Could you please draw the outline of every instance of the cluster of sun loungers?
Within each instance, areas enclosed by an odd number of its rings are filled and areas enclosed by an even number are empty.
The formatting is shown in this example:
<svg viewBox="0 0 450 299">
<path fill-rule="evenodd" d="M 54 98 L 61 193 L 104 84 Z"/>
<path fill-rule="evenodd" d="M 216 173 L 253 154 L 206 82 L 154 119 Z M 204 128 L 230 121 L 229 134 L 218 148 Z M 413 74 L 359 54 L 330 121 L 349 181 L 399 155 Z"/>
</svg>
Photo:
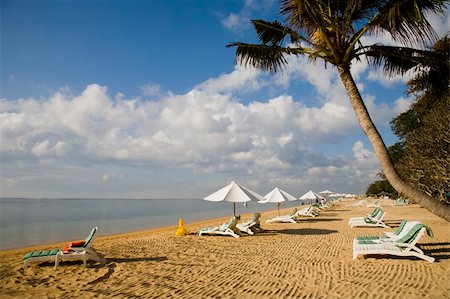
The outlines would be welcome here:
<svg viewBox="0 0 450 299">
<path fill-rule="evenodd" d="M 260 221 L 261 213 L 254 213 L 253 218 L 245 222 L 238 223 L 238 217 L 234 216 L 231 218 L 229 222 L 215 227 L 209 228 L 203 228 L 199 230 L 198 234 L 199 236 L 206 235 L 225 235 L 231 236 L 237 238 L 244 234 L 252 235 L 263 230 L 260 225 Z"/>
<path fill-rule="evenodd" d="M 381 236 L 358 237 L 353 240 L 353 259 L 356 259 L 358 255 L 383 255 L 406 256 L 411 256 L 420 258 L 429 262 L 434 262 L 435 258 L 425 255 L 423 251 L 415 245 L 426 232 L 431 238 L 433 235 L 432 231 L 429 227 L 418 221 L 412 221 L 402 220 L 400 224 L 396 230 L 392 232 L 386 232 Z M 365 216 L 353 218 L 349 219 L 349 224 L 353 227 L 380 227 L 389 228 L 383 221 L 385 213 L 380 207 L 376 207 L 371 213 Z"/>
<path fill-rule="evenodd" d="M 297 223 L 298 219 L 298 217 L 314 217 L 319 216 L 319 207 L 314 205 L 309 206 L 311 207 L 306 207 L 302 209 L 298 210 L 297 208 L 294 208 L 292 213 L 289 215 L 284 215 L 275 217 L 267 220 L 266 222 L 268 223 L 279 222 L 284 223 L 282 222 Z"/>
</svg>

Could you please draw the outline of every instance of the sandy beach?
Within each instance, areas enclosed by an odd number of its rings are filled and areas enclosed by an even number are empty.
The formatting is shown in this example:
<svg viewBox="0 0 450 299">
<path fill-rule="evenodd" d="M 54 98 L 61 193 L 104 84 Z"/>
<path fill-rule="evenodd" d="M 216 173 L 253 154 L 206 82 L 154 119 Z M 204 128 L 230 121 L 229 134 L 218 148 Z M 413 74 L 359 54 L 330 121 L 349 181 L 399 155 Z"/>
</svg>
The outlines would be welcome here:
<svg viewBox="0 0 450 299">
<path fill-rule="evenodd" d="M 90 263 L 86 269 L 81 262 L 62 262 L 55 271 L 52 263 L 33 264 L 25 270 L 21 269 L 23 254 L 32 250 L 64 247 L 63 243 L 9 250 L 0 252 L 1 267 L 0 278 L 0 298 L 227 298 L 450 298 L 450 224 L 417 205 L 401 206 L 391 206 L 392 201 L 384 200 L 382 207 L 386 212 L 385 222 L 393 228 L 351 228 L 348 224 L 348 218 L 367 214 L 374 208 L 349 206 L 354 202 L 341 202 L 324 211 L 316 218 L 302 218 L 299 223 L 276 223 L 266 224 L 264 220 L 276 215 L 276 211 L 262 213 L 262 226 L 266 232 L 240 238 L 190 235 L 181 237 L 175 236 L 176 226 L 113 236 L 96 238 L 94 248 L 108 260 L 105 265 Z M 367 256 L 352 260 L 352 242 L 355 236 L 382 235 L 384 231 L 392 231 L 402 219 L 419 220 L 433 229 L 434 239 L 424 235 L 419 242 L 419 247 L 427 254 L 437 259 L 432 263 L 412 257 Z M 186 227 L 193 233 L 202 227 L 212 227 L 228 220 L 222 218 L 198 223 L 186 223 Z M 291 209 L 285 209 L 280 212 L 287 215 Z M 243 222 L 252 215 L 242 215 Z M 89 232 L 80 232 L 81 239 Z"/>
</svg>

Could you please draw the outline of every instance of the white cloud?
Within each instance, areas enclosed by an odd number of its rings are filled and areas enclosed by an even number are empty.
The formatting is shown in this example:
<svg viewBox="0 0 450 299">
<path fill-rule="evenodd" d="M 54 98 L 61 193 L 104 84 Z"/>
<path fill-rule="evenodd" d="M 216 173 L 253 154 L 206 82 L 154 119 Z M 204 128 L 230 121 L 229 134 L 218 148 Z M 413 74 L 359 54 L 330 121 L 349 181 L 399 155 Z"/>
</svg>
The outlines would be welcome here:
<svg viewBox="0 0 450 299">
<path fill-rule="evenodd" d="M 258 90 L 265 85 L 269 84 L 261 78 L 261 71 L 251 68 L 246 68 L 236 64 L 234 71 L 230 73 L 221 75 L 217 78 L 211 78 L 197 86 L 194 88 L 202 91 L 215 94 L 216 93 L 230 93 L 238 91 L 251 91 Z"/>
<path fill-rule="evenodd" d="M 251 26 L 250 19 L 253 13 L 265 11 L 271 8 L 273 4 L 277 0 L 245 0 L 244 5 L 240 11 L 236 12 L 232 12 L 225 16 L 220 15 L 220 23 L 226 28 L 234 32 L 241 32 L 250 28 Z"/>
<path fill-rule="evenodd" d="M 123 177 L 123 175 L 118 173 L 105 173 L 104 175 L 103 173 L 102 179 L 101 179 L 103 183 L 111 182 L 115 182 L 122 179 Z"/>
<path fill-rule="evenodd" d="M 320 149 L 343 141 L 348 134 L 353 134 L 358 125 L 344 89 L 334 69 L 308 63 L 305 58 L 294 58 L 286 75 L 266 76 L 257 71 L 236 67 L 233 72 L 209 79 L 184 94 L 159 93 L 157 99 L 146 101 L 140 98 L 126 98 L 121 92 L 111 98 L 106 87 L 95 84 L 88 85 L 80 95 L 73 95 L 66 87 L 45 99 L 21 99 L 13 102 L 5 99 L 0 100 L 0 153 L 3 157 L 3 166 L 15 175 L 9 176 L 18 182 L 31 167 L 37 174 L 52 166 L 52 173 L 59 173 L 58 180 L 68 176 L 67 169 L 75 173 L 101 165 L 109 165 L 122 171 L 126 169 L 142 169 L 172 177 L 178 172 L 184 172 L 191 176 L 220 177 L 220 181 L 241 177 L 254 186 L 262 188 L 269 183 L 284 186 L 291 189 L 334 186 L 344 188 L 361 188 L 361 184 L 369 182 L 378 166 L 368 150 L 358 143 L 353 148 L 354 157 L 326 157 Z M 394 114 L 404 112 L 411 100 L 401 97 L 391 104 L 379 104 L 372 95 L 363 95 L 375 121 L 388 123 Z M 306 105 L 301 97 L 283 93 L 292 80 L 306 82 L 314 88 L 317 99 Z M 279 89 L 278 96 L 263 98 L 264 102 L 241 103 L 235 94 L 272 88 Z M 130 175 L 125 176 L 116 171 L 101 170 L 94 174 L 104 182 L 133 180 Z M 148 85 L 147 95 L 161 91 L 156 85 Z M 3 181 L 5 188 L 20 188 L 21 183 L 7 186 Z M 364 66 L 355 72 L 363 74 Z M 358 178 L 352 177 L 358 172 Z"/>
<path fill-rule="evenodd" d="M 161 94 L 161 87 L 158 85 L 152 84 L 148 84 L 140 87 L 144 95 L 152 97 L 160 96 Z"/>
</svg>

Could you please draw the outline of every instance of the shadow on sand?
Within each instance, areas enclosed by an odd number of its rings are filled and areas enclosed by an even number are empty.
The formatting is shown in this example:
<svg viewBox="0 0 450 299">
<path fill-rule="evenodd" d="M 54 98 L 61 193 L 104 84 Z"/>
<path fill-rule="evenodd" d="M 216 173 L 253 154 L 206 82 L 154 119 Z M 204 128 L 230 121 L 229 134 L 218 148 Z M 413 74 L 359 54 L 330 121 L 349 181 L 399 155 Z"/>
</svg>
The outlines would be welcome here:
<svg viewBox="0 0 450 299">
<path fill-rule="evenodd" d="M 307 223 L 325 222 L 342 221 L 342 219 L 340 218 L 318 218 L 321 216 L 314 218 L 296 218 L 299 219 L 298 223 L 309 222 Z"/>
<path fill-rule="evenodd" d="M 440 243 L 420 243 L 419 242 L 418 247 L 422 249 L 426 255 L 430 255 L 434 257 L 437 261 L 446 259 L 450 259 L 450 242 L 442 242 Z"/>
<path fill-rule="evenodd" d="M 318 229 L 314 229 L 310 228 L 311 229 L 305 228 L 303 229 L 290 229 L 276 230 L 277 233 L 283 234 L 287 234 L 306 235 L 324 235 L 328 234 L 337 233 L 337 231 L 335 230 Z"/>
</svg>

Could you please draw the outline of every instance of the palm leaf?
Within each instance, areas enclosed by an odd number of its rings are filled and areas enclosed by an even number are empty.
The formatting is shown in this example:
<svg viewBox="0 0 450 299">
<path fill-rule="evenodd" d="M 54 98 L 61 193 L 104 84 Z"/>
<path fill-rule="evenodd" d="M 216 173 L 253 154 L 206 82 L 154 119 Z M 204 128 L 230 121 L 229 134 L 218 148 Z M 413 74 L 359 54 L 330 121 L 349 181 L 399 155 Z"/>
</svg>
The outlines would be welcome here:
<svg viewBox="0 0 450 299">
<path fill-rule="evenodd" d="M 385 0 L 379 2 L 378 11 L 370 21 L 366 25 L 370 32 L 379 33 L 386 31 L 392 35 L 393 39 L 409 45 L 425 45 L 431 42 L 432 43 L 437 40 L 437 35 L 425 16 L 428 12 L 437 13 L 443 13 L 444 9 L 449 1 L 445 0 Z"/>
<path fill-rule="evenodd" d="M 292 49 L 275 46 L 258 45 L 241 43 L 235 42 L 227 45 L 227 47 L 237 47 L 236 52 L 236 61 L 237 63 L 245 66 L 249 66 L 271 72 L 276 72 L 280 70 L 287 65 L 287 61 L 283 54 L 293 54 Z"/>
<path fill-rule="evenodd" d="M 390 46 L 372 45 L 364 54 L 369 58 L 369 60 L 374 66 L 383 67 L 384 72 L 388 75 L 403 74 L 409 70 L 418 67 L 425 68 L 423 67 L 428 67 L 432 69 L 439 69 L 447 63 L 446 67 L 448 71 L 448 60 L 444 55 L 435 52 L 410 48 Z"/>
</svg>

